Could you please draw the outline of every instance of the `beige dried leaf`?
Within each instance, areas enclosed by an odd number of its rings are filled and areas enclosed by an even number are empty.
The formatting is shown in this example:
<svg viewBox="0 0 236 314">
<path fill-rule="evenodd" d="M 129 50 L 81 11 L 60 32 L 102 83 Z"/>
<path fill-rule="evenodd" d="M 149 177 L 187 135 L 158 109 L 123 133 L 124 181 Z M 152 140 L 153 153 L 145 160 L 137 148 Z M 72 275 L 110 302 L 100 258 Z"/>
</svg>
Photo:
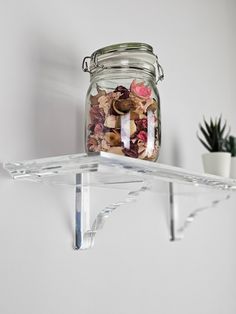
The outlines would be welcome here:
<svg viewBox="0 0 236 314">
<path fill-rule="evenodd" d="M 117 132 L 106 132 L 104 138 L 109 145 L 114 146 L 119 146 L 121 143 L 121 137 L 119 133 Z"/>
<path fill-rule="evenodd" d="M 103 151 L 108 151 L 110 148 L 110 146 L 104 138 L 101 142 L 101 147 Z"/>
<path fill-rule="evenodd" d="M 112 115 L 108 115 L 106 119 L 105 120 L 104 125 L 109 128 L 120 128 L 120 117 L 118 116 Z"/>
<path fill-rule="evenodd" d="M 134 120 L 130 120 L 130 135 L 132 136 L 137 130 L 136 124 L 135 124 Z"/>
<path fill-rule="evenodd" d="M 104 96 L 101 96 L 98 98 L 99 108 L 103 109 L 103 110 L 105 114 L 105 115 L 109 115 L 108 114 L 111 104 L 111 100 L 109 96 L 106 95 L 102 95 Z"/>
<path fill-rule="evenodd" d="M 108 151 L 110 153 L 112 153 L 120 155 L 124 155 L 123 151 L 123 147 L 119 146 L 117 147 L 110 147 Z"/>
<path fill-rule="evenodd" d="M 95 105 L 98 104 L 98 100 L 101 96 L 105 96 L 106 94 L 105 90 L 99 90 L 99 92 L 95 95 L 90 95 L 90 99 L 91 105 Z"/>
</svg>

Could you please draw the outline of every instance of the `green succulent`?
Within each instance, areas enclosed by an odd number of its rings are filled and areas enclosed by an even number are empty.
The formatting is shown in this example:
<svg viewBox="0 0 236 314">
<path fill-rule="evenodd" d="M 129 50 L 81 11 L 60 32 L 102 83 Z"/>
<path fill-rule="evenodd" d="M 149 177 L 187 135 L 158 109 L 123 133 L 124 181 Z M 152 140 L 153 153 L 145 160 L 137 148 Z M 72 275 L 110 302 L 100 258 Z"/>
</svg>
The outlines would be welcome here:
<svg viewBox="0 0 236 314">
<path fill-rule="evenodd" d="M 236 155 L 236 137 L 232 136 L 229 136 L 229 138 L 227 142 L 227 151 L 230 152 L 233 157 L 235 157 Z"/>
<path fill-rule="evenodd" d="M 222 126 L 222 116 L 219 117 L 214 120 L 211 118 L 209 123 L 203 118 L 204 123 L 203 125 L 199 124 L 199 128 L 204 138 L 204 141 L 197 133 L 197 136 L 200 141 L 207 150 L 211 152 L 224 152 L 228 151 L 227 146 L 228 146 L 228 142 L 229 130 L 225 135 L 226 130 L 227 122 L 225 121 Z"/>
</svg>

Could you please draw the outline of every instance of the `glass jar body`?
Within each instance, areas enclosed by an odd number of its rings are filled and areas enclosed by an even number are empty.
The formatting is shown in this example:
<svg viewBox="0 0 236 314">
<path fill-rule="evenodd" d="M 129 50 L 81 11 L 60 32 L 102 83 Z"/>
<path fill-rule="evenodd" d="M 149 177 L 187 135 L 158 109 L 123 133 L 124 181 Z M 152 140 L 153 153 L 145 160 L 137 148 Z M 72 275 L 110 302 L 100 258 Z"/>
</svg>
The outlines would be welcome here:
<svg viewBox="0 0 236 314">
<path fill-rule="evenodd" d="M 127 69 L 109 69 L 111 70 L 101 71 L 93 76 L 87 93 L 86 102 L 86 121 L 85 144 L 88 153 L 102 151 L 147 160 L 156 161 L 158 157 L 160 148 L 161 138 L 160 100 L 155 81 L 151 75 L 141 70 Z"/>
</svg>

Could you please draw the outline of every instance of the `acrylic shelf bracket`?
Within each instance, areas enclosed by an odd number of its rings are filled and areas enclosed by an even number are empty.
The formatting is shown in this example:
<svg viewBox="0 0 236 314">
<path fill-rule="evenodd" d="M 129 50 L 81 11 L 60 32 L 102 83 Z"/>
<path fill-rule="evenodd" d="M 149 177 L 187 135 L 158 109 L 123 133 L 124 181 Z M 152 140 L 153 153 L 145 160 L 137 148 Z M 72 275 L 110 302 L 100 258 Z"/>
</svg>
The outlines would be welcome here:
<svg viewBox="0 0 236 314">
<path fill-rule="evenodd" d="M 96 232 L 102 228 L 109 215 L 116 209 L 122 205 L 136 200 L 139 195 L 147 191 L 151 190 L 153 182 L 159 181 L 166 182 L 169 188 L 167 193 L 169 205 L 168 206 L 168 222 L 171 242 L 182 238 L 186 228 L 190 225 L 197 215 L 207 209 L 215 206 L 220 202 L 229 198 L 232 192 L 236 190 L 236 180 L 192 172 L 187 170 L 158 163 L 150 162 L 102 152 L 97 154 L 78 154 L 53 157 L 21 162 L 9 163 L 5 163 L 4 167 L 14 179 L 21 180 L 44 181 L 48 181 L 53 183 L 72 184 L 75 190 L 75 234 L 74 245 L 75 249 L 85 249 L 93 247 Z M 209 191 L 222 191 L 225 195 L 216 198 L 207 205 L 203 205 L 189 210 L 188 214 L 179 222 L 183 209 L 177 206 L 176 194 L 174 187 L 178 185 L 192 186 L 194 189 L 205 188 Z M 112 199 L 110 203 L 106 204 L 92 212 L 90 203 L 92 191 L 92 187 L 101 187 L 104 189 L 123 189 L 122 199 Z M 68 176 L 73 178 L 72 183 L 65 180 Z M 186 193 L 185 197 L 189 197 Z"/>
</svg>

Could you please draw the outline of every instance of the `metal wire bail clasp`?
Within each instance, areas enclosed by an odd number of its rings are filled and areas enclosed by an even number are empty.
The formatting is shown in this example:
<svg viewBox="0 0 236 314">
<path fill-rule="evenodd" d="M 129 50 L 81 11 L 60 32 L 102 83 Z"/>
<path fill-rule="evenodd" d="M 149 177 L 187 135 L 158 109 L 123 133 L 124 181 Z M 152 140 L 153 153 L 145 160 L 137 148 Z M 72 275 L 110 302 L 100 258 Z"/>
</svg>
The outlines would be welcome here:
<svg viewBox="0 0 236 314">
<path fill-rule="evenodd" d="M 162 66 L 159 64 L 158 57 L 156 54 L 156 61 L 157 67 L 158 77 L 156 83 L 157 84 L 158 82 L 163 80 L 164 78 L 164 72 Z"/>
<path fill-rule="evenodd" d="M 89 67 L 87 59 L 90 59 L 90 62 L 92 62 L 93 69 L 94 68 L 104 69 L 106 67 L 102 64 L 99 64 L 98 61 L 98 57 L 97 53 L 95 53 L 91 56 L 86 56 L 83 60 L 82 64 L 82 68 L 84 72 L 87 72 L 91 74 L 90 65 Z"/>
<path fill-rule="evenodd" d="M 87 59 L 90 59 L 91 61 L 91 57 L 89 56 L 85 56 L 87 57 L 84 57 L 82 64 L 82 70 L 85 72 L 91 73 L 91 70 L 90 72 L 89 67 Z"/>
</svg>

